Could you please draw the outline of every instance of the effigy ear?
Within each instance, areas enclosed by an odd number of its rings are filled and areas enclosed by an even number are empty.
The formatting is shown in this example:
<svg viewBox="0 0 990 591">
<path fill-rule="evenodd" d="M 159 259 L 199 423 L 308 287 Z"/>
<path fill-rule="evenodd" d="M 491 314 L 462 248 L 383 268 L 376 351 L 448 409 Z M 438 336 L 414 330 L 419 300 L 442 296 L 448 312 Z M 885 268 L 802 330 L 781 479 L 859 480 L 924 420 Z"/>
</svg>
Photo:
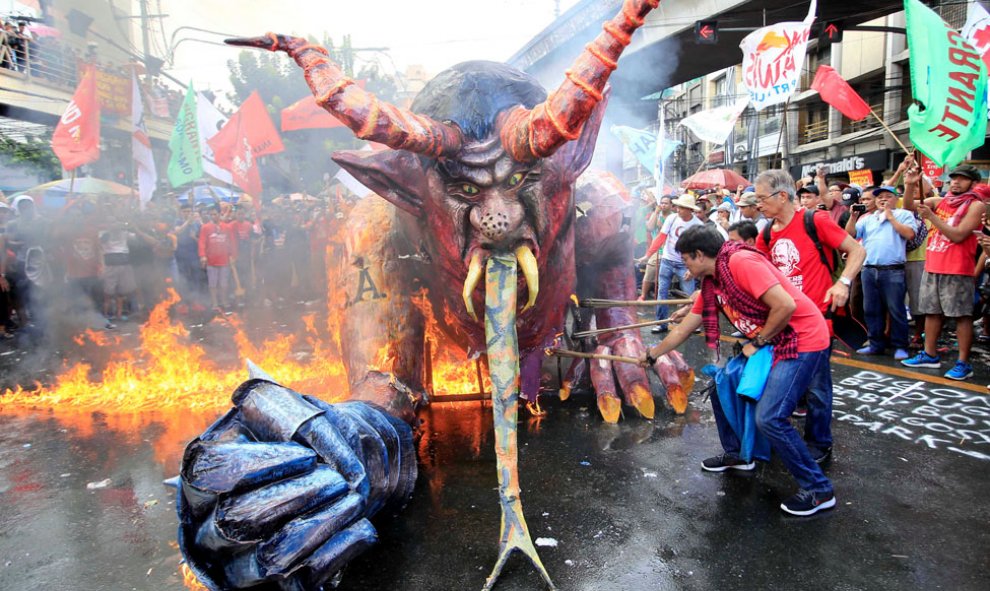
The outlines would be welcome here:
<svg viewBox="0 0 990 591">
<path fill-rule="evenodd" d="M 563 145 L 552 157 L 563 164 L 563 169 L 573 173 L 573 179 L 578 178 L 590 164 L 595 150 L 598 135 L 601 127 L 611 88 L 608 85 L 603 93 L 603 98 L 594 108 L 585 123 L 578 138 Z"/>
<path fill-rule="evenodd" d="M 428 193 L 427 173 L 423 161 L 420 156 L 404 150 L 385 150 L 379 152 L 357 151 L 339 151 L 332 154 L 332 159 L 365 186 L 397 207 L 417 217 L 422 216 L 422 204 Z"/>
</svg>

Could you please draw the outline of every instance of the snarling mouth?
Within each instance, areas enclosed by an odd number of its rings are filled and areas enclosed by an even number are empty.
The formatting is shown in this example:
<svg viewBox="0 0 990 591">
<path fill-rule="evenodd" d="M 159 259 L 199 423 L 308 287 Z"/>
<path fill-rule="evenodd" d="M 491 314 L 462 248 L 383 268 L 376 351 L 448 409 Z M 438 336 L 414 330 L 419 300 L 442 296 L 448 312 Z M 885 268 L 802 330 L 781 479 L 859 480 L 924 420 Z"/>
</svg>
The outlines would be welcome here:
<svg viewBox="0 0 990 591">
<path fill-rule="evenodd" d="M 528 291 L 527 302 L 520 311 L 524 312 L 529 309 L 535 304 L 539 291 L 539 272 L 537 258 L 534 252 L 534 246 L 528 242 L 524 242 L 514 248 L 513 253 L 527 285 Z M 471 251 L 468 266 L 468 271 L 463 286 L 462 295 L 467 312 L 473 320 L 478 321 L 473 302 L 473 294 L 481 280 L 486 262 L 494 253 L 483 248 L 475 248 Z"/>
</svg>

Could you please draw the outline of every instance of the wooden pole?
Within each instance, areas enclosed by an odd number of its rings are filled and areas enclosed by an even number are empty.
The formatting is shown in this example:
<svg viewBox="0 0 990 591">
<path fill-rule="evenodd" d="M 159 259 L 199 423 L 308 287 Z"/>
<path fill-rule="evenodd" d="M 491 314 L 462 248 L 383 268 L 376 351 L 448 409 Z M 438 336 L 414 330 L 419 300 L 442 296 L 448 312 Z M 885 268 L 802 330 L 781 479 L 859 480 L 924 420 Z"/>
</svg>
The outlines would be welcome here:
<svg viewBox="0 0 990 591">
<path fill-rule="evenodd" d="M 910 153 L 910 151 L 900 140 L 896 135 L 889 127 L 886 123 L 875 111 L 871 106 L 870 108 L 870 112 L 883 127 L 891 136 L 899 146 L 905 153 Z"/>
<path fill-rule="evenodd" d="M 630 329 L 640 328 L 650 326 L 657 326 L 667 324 L 673 322 L 673 320 L 669 318 L 665 319 L 649 321 L 621 326 L 577 332 L 572 335 L 572 338 L 582 338 L 615 332 Z"/>
<path fill-rule="evenodd" d="M 645 300 L 634 300 L 630 301 L 624 300 L 613 300 L 588 298 L 590 299 L 580 300 L 579 306 L 585 308 L 599 308 L 628 306 L 643 307 L 648 307 L 662 305 L 681 305 L 692 304 L 693 300 L 689 298 L 679 299 Z"/>
<path fill-rule="evenodd" d="M 557 349 L 546 349 L 548 355 L 564 357 L 587 359 L 608 360 L 635 364 L 639 364 L 639 359 L 629 357 L 601 354 L 584 353 Z"/>
</svg>

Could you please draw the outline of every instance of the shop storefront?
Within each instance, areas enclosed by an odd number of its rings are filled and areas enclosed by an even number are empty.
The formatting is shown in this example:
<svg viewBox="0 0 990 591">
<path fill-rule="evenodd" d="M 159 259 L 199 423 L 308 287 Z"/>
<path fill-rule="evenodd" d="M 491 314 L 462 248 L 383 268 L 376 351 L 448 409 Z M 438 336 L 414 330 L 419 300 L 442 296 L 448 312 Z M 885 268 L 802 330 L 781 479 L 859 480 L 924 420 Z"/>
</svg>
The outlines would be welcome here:
<svg viewBox="0 0 990 591">
<path fill-rule="evenodd" d="M 796 180 L 813 175 L 821 166 L 826 168 L 829 180 L 844 181 L 864 186 L 872 185 L 880 179 L 883 173 L 890 169 L 890 150 L 879 150 L 830 160 L 808 161 L 798 165 L 790 167 L 790 173 Z"/>
</svg>

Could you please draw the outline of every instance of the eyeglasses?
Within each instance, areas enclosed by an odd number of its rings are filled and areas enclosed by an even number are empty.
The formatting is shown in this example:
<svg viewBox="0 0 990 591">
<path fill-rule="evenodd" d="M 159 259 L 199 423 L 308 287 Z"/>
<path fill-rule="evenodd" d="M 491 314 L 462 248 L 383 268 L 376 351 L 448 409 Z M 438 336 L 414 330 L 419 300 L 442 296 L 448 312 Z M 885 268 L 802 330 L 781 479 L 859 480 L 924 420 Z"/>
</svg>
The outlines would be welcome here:
<svg viewBox="0 0 990 591">
<path fill-rule="evenodd" d="M 771 194 L 768 195 L 756 194 L 756 198 L 758 202 L 762 203 L 774 196 L 785 192 L 783 191 L 778 191 L 778 192 Z"/>
</svg>

